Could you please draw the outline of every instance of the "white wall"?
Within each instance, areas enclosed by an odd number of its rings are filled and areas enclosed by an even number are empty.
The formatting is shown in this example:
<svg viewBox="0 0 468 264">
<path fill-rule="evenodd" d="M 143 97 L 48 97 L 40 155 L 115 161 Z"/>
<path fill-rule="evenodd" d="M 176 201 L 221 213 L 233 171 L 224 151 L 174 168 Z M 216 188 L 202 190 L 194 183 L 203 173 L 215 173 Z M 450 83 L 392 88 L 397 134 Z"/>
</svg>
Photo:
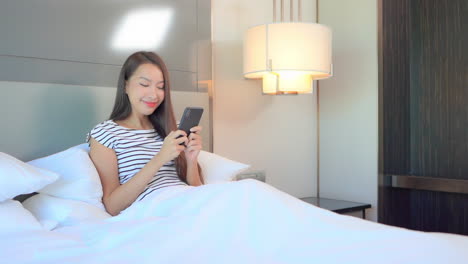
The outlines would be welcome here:
<svg viewBox="0 0 468 264">
<path fill-rule="evenodd" d="M 249 27 L 273 21 L 272 0 L 260 0 L 256 1 L 246 0 L 212 0 L 213 75 L 214 81 L 214 105 L 213 132 L 214 152 L 232 159 L 251 164 L 255 170 L 265 170 L 268 183 L 286 192 L 298 197 L 310 196 L 315 195 L 316 185 L 316 108 L 314 95 L 288 96 L 269 96 L 261 94 L 261 82 L 254 80 L 245 80 L 242 75 L 243 69 L 242 61 L 243 41 L 244 34 Z M 303 22 L 311 22 L 315 21 L 315 0 L 303 1 Z"/>
<path fill-rule="evenodd" d="M 369 219 L 377 221 L 378 150 L 378 78 L 377 21 L 377 0 L 328 0 L 320 1 L 319 14 L 320 23 L 328 25 L 333 29 L 333 49 L 334 77 L 320 82 L 320 183 L 320 194 L 324 197 L 371 203 L 373 208 L 367 211 Z"/>
<path fill-rule="evenodd" d="M 248 27 L 272 21 L 272 0 L 266 0 L 212 0 L 212 22 L 214 85 L 214 152 L 241 162 L 252 164 L 254 169 L 266 170 L 268 183 L 297 197 L 316 196 L 316 112 L 315 95 L 285 96 L 265 96 L 261 94 L 261 85 L 260 81 L 246 80 L 242 77 L 242 49 L 243 35 Z M 377 0 L 321 0 L 320 5 L 320 22 L 331 27 L 333 32 L 333 47 L 334 77 L 320 82 L 320 182 L 320 193 L 323 197 L 370 203 L 374 206 L 368 213 L 368 218 L 376 221 L 377 192 Z M 303 0 L 303 22 L 315 22 L 315 0 Z"/>
</svg>

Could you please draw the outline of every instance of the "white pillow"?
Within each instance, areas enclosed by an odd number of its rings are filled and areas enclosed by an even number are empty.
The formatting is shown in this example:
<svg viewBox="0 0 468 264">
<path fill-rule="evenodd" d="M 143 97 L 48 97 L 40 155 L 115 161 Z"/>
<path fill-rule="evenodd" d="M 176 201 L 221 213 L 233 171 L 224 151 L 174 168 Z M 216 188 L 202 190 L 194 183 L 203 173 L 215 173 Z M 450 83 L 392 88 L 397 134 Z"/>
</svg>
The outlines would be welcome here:
<svg viewBox="0 0 468 264">
<path fill-rule="evenodd" d="M 216 183 L 230 181 L 234 180 L 237 175 L 238 174 L 250 168 L 250 165 L 245 164 L 235 161 L 226 158 L 213 153 L 201 150 L 199 155 L 198 160 L 201 167 L 205 182 L 205 184 Z M 82 149 L 89 153 L 89 147 L 87 143 L 85 143 L 70 148 Z"/>
<path fill-rule="evenodd" d="M 38 230 L 42 229 L 41 225 L 32 214 L 23 207 L 19 201 L 13 200 L 7 200 L 0 203 L 0 235 L 7 233 L 27 231 Z"/>
<path fill-rule="evenodd" d="M 28 194 L 34 192 L 55 181 L 58 179 L 59 175 L 50 171 L 37 168 L 21 161 L 5 153 L 0 153 L 0 202 L 5 200 L 14 198 L 16 196 L 23 194 Z"/>
<path fill-rule="evenodd" d="M 83 143 L 78 145 L 77 145 L 70 148 L 71 149 L 81 149 L 87 152 L 88 154 L 90 149 L 88 143 Z"/>
<path fill-rule="evenodd" d="M 112 217 L 104 210 L 95 206 L 85 202 L 65 199 L 55 197 L 45 194 L 40 193 L 23 202 L 23 206 L 28 210 L 42 223 L 52 223 L 56 222 L 58 227 L 77 225 L 89 221 L 98 221 Z"/>
<path fill-rule="evenodd" d="M 202 172 L 204 178 L 205 184 L 218 183 L 222 182 L 231 181 L 236 177 L 236 175 L 244 171 L 250 167 L 250 165 L 245 164 L 231 160 L 213 153 L 208 152 L 201 150 L 198 159 Z"/>
<path fill-rule="evenodd" d="M 57 197 L 81 201 L 86 202 L 104 209 L 101 199 L 103 194 L 102 187 L 99 176 L 94 165 L 90 159 L 87 151 L 77 147 L 73 147 L 64 151 L 45 157 L 28 162 L 29 164 L 55 172 L 59 174 L 60 178 L 55 182 L 38 191 L 40 193 L 48 194 Z"/>
</svg>

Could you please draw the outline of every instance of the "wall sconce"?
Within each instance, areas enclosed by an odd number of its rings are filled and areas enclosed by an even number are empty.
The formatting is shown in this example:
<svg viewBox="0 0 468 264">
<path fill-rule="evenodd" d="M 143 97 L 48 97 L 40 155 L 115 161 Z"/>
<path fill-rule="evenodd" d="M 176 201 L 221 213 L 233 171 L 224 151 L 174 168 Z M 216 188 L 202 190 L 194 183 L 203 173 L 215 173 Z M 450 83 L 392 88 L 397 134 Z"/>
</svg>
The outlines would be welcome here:
<svg viewBox="0 0 468 264">
<path fill-rule="evenodd" d="M 325 79 L 332 76 L 331 52 L 331 30 L 326 26 L 316 23 L 305 23 L 301 22 L 301 1 L 298 0 L 298 12 L 299 22 L 283 22 L 283 0 L 281 0 L 281 22 L 276 23 L 276 0 L 273 0 L 273 11 L 274 23 L 265 24 L 249 28 L 245 35 L 243 61 L 244 77 L 250 79 L 263 79 L 263 93 L 272 95 L 283 94 L 300 94 L 313 92 L 313 80 Z M 293 20 L 293 2 L 290 0 L 290 8 L 291 12 L 290 19 Z"/>
<path fill-rule="evenodd" d="M 127 14 L 119 25 L 112 39 L 112 47 L 117 50 L 129 51 L 134 50 L 157 50 L 160 44 L 164 42 L 167 32 L 170 27 L 173 15 L 173 10 L 169 8 L 163 9 L 140 9 L 134 10 Z M 156 26 L 159 30 L 153 30 Z"/>
</svg>

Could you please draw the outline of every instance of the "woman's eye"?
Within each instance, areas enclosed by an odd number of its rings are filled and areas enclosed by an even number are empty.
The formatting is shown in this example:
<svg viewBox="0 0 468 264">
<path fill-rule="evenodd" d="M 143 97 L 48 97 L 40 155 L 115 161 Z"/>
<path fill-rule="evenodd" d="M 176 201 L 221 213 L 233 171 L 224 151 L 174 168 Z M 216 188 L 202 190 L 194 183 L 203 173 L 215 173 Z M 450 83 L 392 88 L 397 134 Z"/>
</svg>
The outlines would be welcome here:
<svg viewBox="0 0 468 264">
<path fill-rule="evenodd" d="M 160 87 L 156 87 L 159 89 L 164 90 L 164 86 Z"/>
<path fill-rule="evenodd" d="M 145 87 L 148 87 L 150 85 L 146 84 L 141 83 L 139 84 Z"/>
</svg>

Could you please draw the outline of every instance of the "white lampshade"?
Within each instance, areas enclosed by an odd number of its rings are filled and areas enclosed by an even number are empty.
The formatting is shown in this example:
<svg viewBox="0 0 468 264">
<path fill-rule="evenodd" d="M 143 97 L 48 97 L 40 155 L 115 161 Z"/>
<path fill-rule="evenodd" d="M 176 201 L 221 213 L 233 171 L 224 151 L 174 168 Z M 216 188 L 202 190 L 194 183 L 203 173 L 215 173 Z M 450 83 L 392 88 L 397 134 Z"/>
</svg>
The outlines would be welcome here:
<svg viewBox="0 0 468 264">
<path fill-rule="evenodd" d="M 263 78 L 263 92 L 266 94 L 291 94 L 310 93 L 313 91 L 312 86 L 314 80 L 324 79 L 332 76 L 331 49 L 331 30 L 324 25 L 312 23 L 273 23 L 252 27 L 246 33 L 244 41 L 244 77 L 254 79 Z"/>
</svg>

